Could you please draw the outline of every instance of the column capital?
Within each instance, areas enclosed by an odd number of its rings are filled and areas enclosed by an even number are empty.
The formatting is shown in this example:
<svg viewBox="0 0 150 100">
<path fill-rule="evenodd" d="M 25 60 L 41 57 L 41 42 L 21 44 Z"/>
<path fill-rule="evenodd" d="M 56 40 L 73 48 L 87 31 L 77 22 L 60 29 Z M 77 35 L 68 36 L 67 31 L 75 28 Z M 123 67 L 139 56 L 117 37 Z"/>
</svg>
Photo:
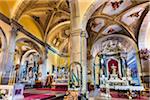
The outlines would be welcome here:
<svg viewBox="0 0 150 100">
<path fill-rule="evenodd" d="M 81 29 L 73 29 L 75 30 L 71 30 L 71 36 L 80 36 L 80 35 L 82 31 Z"/>
<path fill-rule="evenodd" d="M 83 29 L 74 29 L 76 30 L 72 30 L 71 33 L 72 36 L 77 36 L 86 37 L 87 39 L 88 35 L 87 32 L 82 30 Z"/>
<path fill-rule="evenodd" d="M 15 21 L 16 20 L 11 19 L 11 24 L 12 30 L 10 31 L 16 33 L 17 32 L 22 28 L 24 27 Z"/>
</svg>

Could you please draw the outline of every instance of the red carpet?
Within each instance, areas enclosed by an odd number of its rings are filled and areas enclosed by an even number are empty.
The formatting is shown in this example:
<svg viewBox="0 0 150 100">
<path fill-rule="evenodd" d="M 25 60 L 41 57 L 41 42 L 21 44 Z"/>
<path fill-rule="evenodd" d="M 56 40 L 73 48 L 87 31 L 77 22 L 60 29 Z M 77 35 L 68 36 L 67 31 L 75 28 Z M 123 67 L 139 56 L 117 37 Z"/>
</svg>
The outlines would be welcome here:
<svg viewBox="0 0 150 100">
<path fill-rule="evenodd" d="M 55 95 L 51 95 L 41 94 L 36 94 L 24 93 L 25 99 L 23 100 L 32 100 L 39 99 L 50 98 L 55 97 Z"/>
<path fill-rule="evenodd" d="M 49 88 L 35 88 L 38 90 L 43 90 L 56 91 L 62 91 L 66 92 L 68 90 L 61 89 Z"/>
<path fill-rule="evenodd" d="M 112 97 L 113 98 L 124 99 L 128 99 L 127 95 L 123 94 L 125 93 L 120 93 L 120 91 L 118 95 L 118 92 L 114 92 L 114 91 L 110 93 Z M 149 98 L 145 96 L 140 96 L 139 98 L 139 96 L 135 98 L 132 99 L 137 100 L 149 100 Z"/>
</svg>

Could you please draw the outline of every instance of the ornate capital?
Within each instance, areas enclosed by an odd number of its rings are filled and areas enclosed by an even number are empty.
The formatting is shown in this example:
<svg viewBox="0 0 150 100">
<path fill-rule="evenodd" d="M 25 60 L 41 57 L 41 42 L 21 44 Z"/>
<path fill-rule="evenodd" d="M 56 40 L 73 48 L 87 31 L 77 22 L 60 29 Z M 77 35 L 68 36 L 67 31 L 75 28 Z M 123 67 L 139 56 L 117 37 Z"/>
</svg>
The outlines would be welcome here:
<svg viewBox="0 0 150 100">
<path fill-rule="evenodd" d="M 71 36 L 80 36 L 80 35 L 82 31 L 81 29 L 76 29 L 71 31 Z"/>
<path fill-rule="evenodd" d="M 86 37 L 87 38 L 88 37 L 87 32 L 82 30 L 83 29 L 75 29 L 77 30 L 72 30 L 71 32 L 71 36 L 77 36 Z"/>
</svg>

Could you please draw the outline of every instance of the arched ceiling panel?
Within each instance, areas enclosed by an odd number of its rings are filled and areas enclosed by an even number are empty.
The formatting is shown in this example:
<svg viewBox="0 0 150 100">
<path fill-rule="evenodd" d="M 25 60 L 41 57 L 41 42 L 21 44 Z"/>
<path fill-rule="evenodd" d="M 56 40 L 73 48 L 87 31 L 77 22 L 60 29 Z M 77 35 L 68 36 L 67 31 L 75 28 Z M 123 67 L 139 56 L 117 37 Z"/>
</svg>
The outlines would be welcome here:
<svg viewBox="0 0 150 100">
<path fill-rule="evenodd" d="M 113 0 L 109 0 L 106 4 L 103 10 L 102 11 L 103 14 L 106 14 L 110 16 L 113 15 L 119 14 L 120 13 L 132 4 L 131 0 L 117 0 L 119 1 Z"/>
<path fill-rule="evenodd" d="M 51 31 L 50 32 L 47 37 L 47 42 L 50 46 L 51 45 L 56 48 L 61 52 L 68 53 L 68 45 L 70 34 L 70 22 L 69 21 L 65 22 L 63 23 L 65 24 L 61 24 L 57 26 L 59 27 L 54 27 L 56 28 Z"/>
<path fill-rule="evenodd" d="M 125 35 L 131 38 L 135 41 L 139 41 L 137 39 L 137 29 L 140 23 L 138 22 L 144 17 L 141 17 L 141 13 L 142 15 L 144 11 L 145 13 L 145 9 L 147 10 L 147 8 L 146 8 L 149 4 L 149 1 L 145 0 L 110 0 L 104 3 L 97 9 L 93 13 L 89 19 L 87 25 L 86 29 L 87 29 L 88 34 L 90 38 L 88 38 L 88 50 L 90 50 L 93 43 L 104 36 L 112 34 L 117 32 L 118 33 L 124 35 Z M 97 5 L 96 3 L 95 5 Z M 92 6 L 94 6 L 93 4 Z"/>
<path fill-rule="evenodd" d="M 139 35 L 138 40 L 139 38 L 138 44 L 140 49 L 148 48 L 150 51 L 150 11 L 149 11 L 144 19 L 139 32 Z"/>
<path fill-rule="evenodd" d="M 21 17 L 19 21 L 20 24 L 27 30 L 39 39 L 42 40 L 44 39 L 41 37 L 43 37 L 41 32 L 39 28 L 38 28 L 36 23 L 34 21 L 30 16 L 25 15 Z"/>
<path fill-rule="evenodd" d="M 0 3 L 3 6 L 0 6 L 0 11 L 2 7 L 2 12 L 6 13 L 6 15 L 10 18 L 12 18 L 19 22 L 25 29 L 44 42 L 46 41 L 46 38 L 49 32 L 57 25 L 66 21 L 70 21 L 70 10 L 69 1 L 67 0 L 1 0 Z M 66 39 L 65 41 L 61 41 L 61 42 L 56 44 L 58 49 L 65 49 L 63 48 L 66 47 Z M 54 37 L 55 38 L 57 38 L 57 31 Z M 61 30 L 60 33 L 63 33 L 64 30 Z M 66 37 L 64 36 L 60 37 L 62 38 Z M 58 44 L 60 47 L 58 48 Z"/>
<path fill-rule="evenodd" d="M 4 0 L 0 0 L 0 12 L 7 16 L 8 18 L 10 16 L 10 12 L 7 2 Z"/>
</svg>

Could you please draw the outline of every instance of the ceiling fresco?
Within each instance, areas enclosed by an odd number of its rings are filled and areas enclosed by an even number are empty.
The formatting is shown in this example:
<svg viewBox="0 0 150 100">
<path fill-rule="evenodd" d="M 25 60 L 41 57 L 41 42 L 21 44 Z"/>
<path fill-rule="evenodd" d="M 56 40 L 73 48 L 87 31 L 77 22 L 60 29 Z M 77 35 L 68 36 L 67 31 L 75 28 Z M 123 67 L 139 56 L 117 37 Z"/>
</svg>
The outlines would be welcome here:
<svg viewBox="0 0 150 100">
<path fill-rule="evenodd" d="M 132 4 L 131 0 L 109 0 L 109 1 L 105 6 L 102 12 L 103 13 L 107 15 L 111 15 L 109 16 L 113 15 L 118 14 L 122 11 L 128 7 Z"/>
<path fill-rule="evenodd" d="M 18 20 L 24 16 L 29 16 L 36 25 L 40 30 L 42 37 L 42 41 L 46 41 L 47 43 L 60 51 L 62 51 L 67 44 L 68 44 L 66 40 L 69 36 L 70 32 L 66 30 L 70 30 L 70 27 L 69 29 L 68 25 L 64 27 L 68 27 L 65 29 L 59 28 L 58 27 L 56 31 L 51 31 L 54 30 L 54 27 L 60 24 L 65 22 L 70 21 L 70 9 L 68 0 L 35 0 L 37 1 L 33 1 L 32 4 L 28 5 L 28 6 L 29 7 L 23 10 L 22 9 L 20 10 L 18 10 L 18 14 L 15 14 L 17 15 L 13 17 Z M 20 14 L 21 11 L 21 10 L 22 10 L 22 14 L 21 12 Z M 25 5 L 23 6 L 27 6 L 27 5 Z M 36 33 L 35 36 L 37 36 Z M 24 20 L 23 18 L 22 20 Z"/>
<path fill-rule="evenodd" d="M 113 33 L 121 31 L 122 29 L 119 25 L 115 24 L 114 25 L 110 25 L 101 33 L 104 35 L 112 34 Z"/>
<path fill-rule="evenodd" d="M 134 0 L 110 0 L 102 5 L 94 12 L 89 20 L 86 28 L 89 36 L 91 38 L 88 38 L 88 52 L 90 52 L 92 46 L 96 41 L 104 36 L 110 35 L 115 33 L 124 35 L 129 37 L 135 41 L 136 43 L 137 39 L 137 33 L 139 29 L 138 26 L 140 26 L 140 20 L 142 20 L 141 16 L 144 11 L 148 9 L 145 8 L 149 5 L 149 1 L 145 0 L 138 0 L 140 1 Z"/>
</svg>

